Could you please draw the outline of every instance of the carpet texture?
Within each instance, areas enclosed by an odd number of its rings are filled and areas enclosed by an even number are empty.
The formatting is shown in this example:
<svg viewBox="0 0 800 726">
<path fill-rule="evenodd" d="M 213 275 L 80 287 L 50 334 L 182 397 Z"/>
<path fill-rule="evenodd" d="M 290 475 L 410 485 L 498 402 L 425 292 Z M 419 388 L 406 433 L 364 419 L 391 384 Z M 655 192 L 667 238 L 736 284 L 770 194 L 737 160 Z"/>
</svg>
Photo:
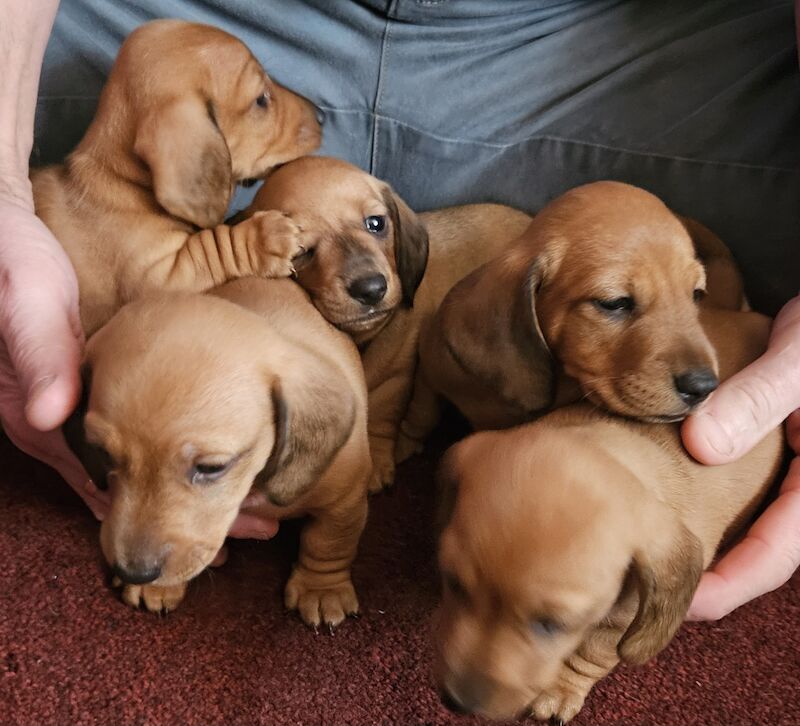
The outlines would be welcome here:
<svg viewBox="0 0 800 726">
<path fill-rule="evenodd" d="M 0 724 L 128 724 L 205 726 L 251 724 L 465 724 L 483 723 L 482 719 L 452 716 L 440 703 L 431 681 L 430 617 L 439 595 L 430 522 L 433 505 L 432 474 L 437 449 L 402 466 L 394 489 L 372 499 L 369 521 L 353 573 L 364 616 L 347 622 L 332 636 L 315 634 L 282 608 L 282 590 L 295 551 L 297 527 L 288 526 L 271 542 L 233 541 L 227 565 L 197 577 L 180 609 L 166 617 L 135 611 L 122 604 L 111 590 L 99 552 L 97 523 L 57 475 L 19 453 L 4 438 L 0 443 L 0 715 Z M 800 576 L 716 624 L 689 624 L 656 660 L 641 668 L 622 667 L 593 691 L 575 723 L 579 726 L 644 725 L 718 726 L 800 724 Z"/>
</svg>

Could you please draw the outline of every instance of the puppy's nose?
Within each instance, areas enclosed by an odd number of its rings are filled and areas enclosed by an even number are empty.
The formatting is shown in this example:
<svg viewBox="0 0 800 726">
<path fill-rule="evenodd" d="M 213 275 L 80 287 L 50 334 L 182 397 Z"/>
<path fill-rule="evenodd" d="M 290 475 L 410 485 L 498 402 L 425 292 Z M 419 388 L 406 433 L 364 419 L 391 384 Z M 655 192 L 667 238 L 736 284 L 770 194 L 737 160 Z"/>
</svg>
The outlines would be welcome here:
<svg viewBox="0 0 800 726">
<path fill-rule="evenodd" d="M 489 700 L 494 690 L 494 684 L 484 677 L 473 671 L 469 671 L 459 677 L 453 677 L 443 688 L 441 694 L 442 701 L 447 708 L 456 713 L 465 714 L 473 713 L 479 710 L 482 704 Z"/>
<path fill-rule="evenodd" d="M 674 383 L 680 397 L 688 406 L 695 406 L 707 398 L 709 394 L 718 387 L 719 381 L 716 375 L 711 369 L 704 367 L 690 369 L 674 378 Z"/>
<path fill-rule="evenodd" d="M 360 278 L 352 282 L 347 288 L 348 292 L 352 298 L 366 305 L 373 305 L 381 301 L 385 295 L 387 290 L 387 279 L 381 274 Z"/>
<path fill-rule="evenodd" d="M 465 707 L 458 698 L 447 689 L 442 689 L 440 696 L 443 704 L 451 711 L 457 714 L 467 714 L 471 711 Z"/>
<path fill-rule="evenodd" d="M 113 572 L 126 584 L 138 585 L 145 584 L 155 581 L 160 576 L 162 569 L 162 563 L 158 563 L 138 561 L 133 561 L 124 566 L 117 562 L 113 567 Z"/>
</svg>

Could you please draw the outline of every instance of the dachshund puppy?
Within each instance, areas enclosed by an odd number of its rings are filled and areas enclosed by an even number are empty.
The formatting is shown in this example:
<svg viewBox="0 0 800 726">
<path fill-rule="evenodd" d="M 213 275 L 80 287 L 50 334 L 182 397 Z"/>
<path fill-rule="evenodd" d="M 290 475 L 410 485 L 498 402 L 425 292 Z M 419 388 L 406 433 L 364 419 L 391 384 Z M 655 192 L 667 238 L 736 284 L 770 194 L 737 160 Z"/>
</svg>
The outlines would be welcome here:
<svg viewBox="0 0 800 726">
<path fill-rule="evenodd" d="M 707 290 L 707 272 L 700 258 L 705 258 L 715 285 L 708 304 L 741 308 L 743 298 L 740 278 L 726 247 L 705 228 L 689 220 L 683 222 L 656 197 L 641 189 L 615 182 L 598 182 L 573 189 L 547 206 L 507 250 L 462 280 L 449 292 L 433 319 L 420 333 L 421 376 L 430 388 L 454 402 L 476 429 L 503 428 L 527 421 L 554 405 L 585 397 L 613 412 L 651 422 L 680 421 L 718 386 L 717 360 L 698 319 L 698 304 Z M 418 439 L 436 423 L 429 407 L 413 405 L 403 430 Z M 687 224 L 695 231 L 696 251 Z"/>
<path fill-rule="evenodd" d="M 322 136 L 313 105 L 271 80 L 244 44 L 227 33 L 208 26 L 173 20 L 159 20 L 141 26 L 124 42 L 100 98 L 97 114 L 82 140 L 64 164 L 36 171 L 31 175 L 36 212 L 64 246 L 78 275 L 82 323 L 87 335 L 95 331 L 124 303 L 154 290 L 204 291 L 233 278 L 250 275 L 280 277 L 292 274 L 291 258 L 303 250 L 296 225 L 279 212 L 266 213 L 233 228 L 221 224 L 236 182 L 262 177 L 274 166 L 317 149 Z"/>
<path fill-rule="evenodd" d="M 432 315 L 452 285 L 505 247 L 527 227 L 531 218 L 522 212 L 498 205 L 471 205 L 415 215 L 387 184 L 343 161 L 315 156 L 291 162 L 270 174 L 249 208 L 237 220 L 267 210 L 278 210 L 292 217 L 302 229 L 306 251 L 294 260 L 299 284 L 305 288 L 319 311 L 338 328 L 350 334 L 360 348 L 369 392 L 369 427 L 372 456 L 375 468 L 371 489 L 376 491 L 393 482 L 398 429 L 410 397 L 417 360 L 418 331 L 423 320 Z"/>
<path fill-rule="evenodd" d="M 580 710 L 591 687 L 621 661 L 644 664 L 667 645 L 683 621 L 703 569 L 709 565 L 721 541 L 737 531 L 752 514 L 778 471 L 783 437 L 777 428 L 739 462 L 713 467 L 696 464 L 682 448 L 677 424 L 650 424 L 611 417 L 583 402 L 554 411 L 536 422 L 508 430 L 475 434 L 450 449 L 442 469 L 447 512 L 438 554 L 445 587 L 437 628 L 437 679 L 447 703 L 456 709 L 505 720 L 528 710 L 538 719 L 568 721 Z M 722 378 L 744 367 L 766 348 L 770 321 L 754 313 L 708 309 L 701 315 L 719 356 Z"/>
<path fill-rule="evenodd" d="M 286 607 L 298 610 L 306 624 L 334 626 L 359 609 L 349 570 L 366 517 L 367 486 L 371 472 L 366 424 L 366 389 L 357 350 L 350 339 L 323 320 L 300 288 L 290 281 L 249 278 L 229 282 L 209 295 L 165 293 L 125 305 L 88 343 L 84 365 L 84 402 L 64 427 L 65 436 L 97 485 L 111 487 L 112 505 L 100 531 L 103 555 L 123 585 L 123 600 L 134 607 L 142 603 L 149 611 L 172 610 L 183 599 L 187 583 L 213 560 L 251 487 L 266 494 L 265 514 L 278 518 L 311 515 L 302 532 L 299 557 L 285 590 Z"/>
</svg>

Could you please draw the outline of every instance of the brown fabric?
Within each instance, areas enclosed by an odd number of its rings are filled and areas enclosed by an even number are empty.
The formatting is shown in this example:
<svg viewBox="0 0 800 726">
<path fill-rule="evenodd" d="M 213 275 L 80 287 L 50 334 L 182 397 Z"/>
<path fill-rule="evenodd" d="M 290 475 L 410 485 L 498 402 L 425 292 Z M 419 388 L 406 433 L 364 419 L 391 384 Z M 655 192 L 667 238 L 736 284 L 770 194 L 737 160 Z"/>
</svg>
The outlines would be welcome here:
<svg viewBox="0 0 800 726">
<path fill-rule="evenodd" d="M 399 467 L 396 487 L 371 499 L 370 517 L 353 572 L 364 616 L 347 622 L 333 635 L 315 635 L 294 615 L 283 614 L 282 591 L 296 546 L 296 527 L 286 525 L 272 542 L 233 541 L 227 565 L 197 577 L 179 610 L 163 618 L 123 606 L 108 587 L 97 541 L 98 525 L 61 479 L 2 440 L 0 444 L 0 697 L 0 724 L 130 724 L 207 726 L 249 724 L 471 724 L 482 720 L 453 716 L 441 706 L 431 683 L 430 616 L 438 596 L 431 529 L 433 465 L 442 443 Z M 688 624 L 656 660 L 640 668 L 622 668 L 595 689 L 575 722 L 576 726 L 645 725 L 719 726 L 799 724 L 800 716 L 800 575 L 785 586 L 736 612 L 718 624 Z"/>
</svg>

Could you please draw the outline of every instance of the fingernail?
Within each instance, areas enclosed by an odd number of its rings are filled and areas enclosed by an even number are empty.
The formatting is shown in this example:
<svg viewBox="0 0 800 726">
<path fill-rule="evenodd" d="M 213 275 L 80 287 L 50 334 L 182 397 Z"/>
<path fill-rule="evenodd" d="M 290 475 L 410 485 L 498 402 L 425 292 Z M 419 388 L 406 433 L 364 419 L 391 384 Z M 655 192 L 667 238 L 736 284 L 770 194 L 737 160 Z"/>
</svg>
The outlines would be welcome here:
<svg viewBox="0 0 800 726">
<path fill-rule="evenodd" d="M 727 457 L 734 453 L 734 444 L 731 435 L 722 427 L 718 421 L 712 414 L 702 411 L 695 414 L 704 436 L 710 447 L 719 454 Z"/>
</svg>

